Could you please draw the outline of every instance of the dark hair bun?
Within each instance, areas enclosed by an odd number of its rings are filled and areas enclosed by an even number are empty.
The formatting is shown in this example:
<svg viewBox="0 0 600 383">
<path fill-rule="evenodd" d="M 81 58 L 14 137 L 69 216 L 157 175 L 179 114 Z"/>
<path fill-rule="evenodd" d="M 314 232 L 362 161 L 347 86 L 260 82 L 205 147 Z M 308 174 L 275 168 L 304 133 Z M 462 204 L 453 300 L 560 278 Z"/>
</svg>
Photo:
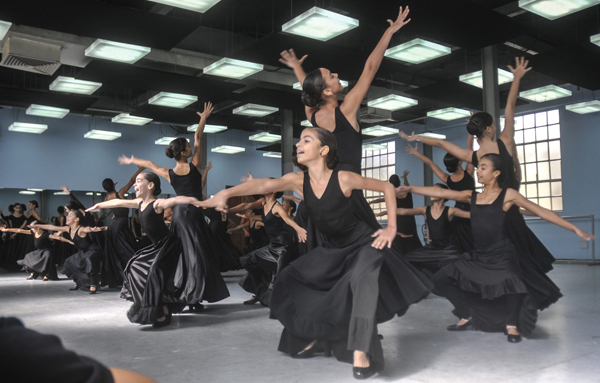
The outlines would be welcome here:
<svg viewBox="0 0 600 383">
<path fill-rule="evenodd" d="M 331 169 L 335 169 L 338 164 L 339 160 L 338 156 L 335 154 L 332 155 L 328 154 L 327 156 L 326 163 L 328 168 Z"/>
<path fill-rule="evenodd" d="M 175 155 L 172 148 L 171 149 L 170 147 L 165 149 L 165 153 L 168 158 L 174 158 Z"/>
<path fill-rule="evenodd" d="M 156 196 L 160 195 L 162 192 L 161 188 L 160 186 L 156 186 L 156 185 L 155 183 L 155 187 L 153 191 L 153 195 Z"/>
<path fill-rule="evenodd" d="M 316 107 L 323 103 L 323 101 L 324 101 L 322 97 L 315 97 L 303 91 L 301 99 L 304 105 L 310 107 Z"/>
</svg>

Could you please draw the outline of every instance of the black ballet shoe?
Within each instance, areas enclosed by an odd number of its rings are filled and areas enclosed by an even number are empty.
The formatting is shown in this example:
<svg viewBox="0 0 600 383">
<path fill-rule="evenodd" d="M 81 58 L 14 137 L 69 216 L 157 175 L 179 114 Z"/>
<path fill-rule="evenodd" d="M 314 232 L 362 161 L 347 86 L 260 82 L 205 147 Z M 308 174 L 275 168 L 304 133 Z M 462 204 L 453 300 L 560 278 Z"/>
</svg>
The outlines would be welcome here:
<svg viewBox="0 0 600 383">
<path fill-rule="evenodd" d="M 507 334 L 507 339 L 509 343 L 518 343 L 522 341 L 522 339 L 521 335 L 517 335 Z"/>
<path fill-rule="evenodd" d="M 466 324 L 460 325 L 456 324 L 448 326 L 447 329 L 449 331 L 462 331 L 473 330 L 473 325 L 471 321 L 470 320 L 465 323 Z"/>
<path fill-rule="evenodd" d="M 259 302 L 259 301 L 254 295 L 248 300 L 243 302 L 244 305 L 253 305 Z"/>
<path fill-rule="evenodd" d="M 45 276 L 44 276 L 43 280 L 44 282 L 49 281 L 49 279 L 47 275 Z"/>
<path fill-rule="evenodd" d="M 292 358 L 297 359 L 305 359 L 312 358 L 317 353 L 323 352 L 325 357 L 331 357 L 331 348 L 327 341 L 317 341 L 312 347 L 308 349 L 302 350 L 292 356 Z"/>
<path fill-rule="evenodd" d="M 164 314 L 166 315 L 162 318 L 166 318 L 162 321 L 158 321 L 158 320 L 151 326 L 154 328 L 159 328 L 164 327 L 170 325 L 172 316 L 173 315 L 169 312 L 168 314 Z"/>
<path fill-rule="evenodd" d="M 371 365 L 368 367 L 357 367 L 353 366 L 353 375 L 355 379 L 360 380 L 365 380 L 375 375 L 377 372 L 376 368 Z"/>
<path fill-rule="evenodd" d="M 97 294 L 98 287 L 97 286 L 91 286 L 90 287 L 89 294 Z M 95 289 L 93 290 L 92 291 L 92 287 Z"/>
<path fill-rule="evenodd" d="M 29 277 L 28 276 L 27 280 L 34 280 L 38 278 L 39 274 L 39 273 L 34 272 L 32 273 L 31 273 Z"/>
<path fill-rule="evenodd" d="M 69 291 L 73 291 L 80 290 L 80 287 L 77 285 L 75 285 L 75 286 L 69 289 Z"/>
<path fill-rule="evenodd" d="M 201 303 L 197 303 L 193 305 L 189 305 L 189 311 L 192 312 L 199 312 L 203 311 L 205 307 Z"/>
</svg>

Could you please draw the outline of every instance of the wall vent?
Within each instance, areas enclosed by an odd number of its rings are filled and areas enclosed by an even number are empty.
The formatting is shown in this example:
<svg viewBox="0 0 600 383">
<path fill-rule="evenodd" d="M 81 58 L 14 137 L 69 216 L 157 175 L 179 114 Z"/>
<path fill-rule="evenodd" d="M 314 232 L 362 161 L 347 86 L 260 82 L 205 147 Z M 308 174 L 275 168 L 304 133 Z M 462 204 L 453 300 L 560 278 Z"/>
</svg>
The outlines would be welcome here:
<svg viewBox="0 0 600 383">
<path fill-rule="evenodd" d="M 0 66 L 46 75 L 53 75 L 61 65 L 60 60 L 60 53 L 61 47 L 58 45 L 54 45 L 26 39 L 13 36 L 9 36 L 6 40 L 2 53 L 2 59 L 0 62 Z"/>
</svg>

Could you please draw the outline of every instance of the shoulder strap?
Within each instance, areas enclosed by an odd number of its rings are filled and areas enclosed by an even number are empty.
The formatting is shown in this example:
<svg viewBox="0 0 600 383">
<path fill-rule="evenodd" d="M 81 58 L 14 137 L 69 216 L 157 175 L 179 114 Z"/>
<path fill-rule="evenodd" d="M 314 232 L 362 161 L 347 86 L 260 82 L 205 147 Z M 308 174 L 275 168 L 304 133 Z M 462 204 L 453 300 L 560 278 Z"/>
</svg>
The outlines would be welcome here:
<svg viewBox="0 0 600 383">
<path fill-rule="evenodd" d="M 313 113 L 311 117 L 311 123 L 313 126 L 314 127 L 318 127 L 317 123 L 316 122 L 316 114 L 318 110 L 314 112 Z"/>
<path fill-rule="evenodd" d="M 472 157 L 472 161 L 471 161 L 474 167 L 477 167 L 478 165 L 478 157 L 477 155 L 478 151 L 474 151 Z"/>
<path fill-rule="evenodd" d="M 476 205 L 477 197 L 478 192 L 474 191 L 473 190 L 471 197 L 471 205 L 474 206 Z"/>
</svg>

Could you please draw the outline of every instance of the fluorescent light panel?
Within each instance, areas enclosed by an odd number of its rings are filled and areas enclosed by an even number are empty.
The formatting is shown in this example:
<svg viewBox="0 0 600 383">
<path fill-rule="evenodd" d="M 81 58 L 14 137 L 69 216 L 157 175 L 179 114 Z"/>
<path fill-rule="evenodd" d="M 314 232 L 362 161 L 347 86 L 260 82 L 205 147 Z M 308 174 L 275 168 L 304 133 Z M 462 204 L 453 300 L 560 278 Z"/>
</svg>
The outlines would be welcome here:
<svg viewBox="0 0 600 383">
<path fill-rule="evenodd" d="M 425 132 L 425 133 L 416 134 L 416 136 L 424 137 L 428 138 L 441 139 L 446 139 L 446 136 L 442 134 L 438 134 L 429 132 Z"/>
<path fill-rule="evenodd" d="M 524 9 L 550 20 L 554 20 L 590 7 L 600 4 L 600 0 L 519 0 L 519 7 Z"/>
<path fill-rule="evenodd" d="M 600 34 L 598 34 L 590 36 L 590 42 L 598 46 L 600 46 Z"/>
<path fill-rule="evenodd" d="M 27 115 L 31 115 L 45 117 L 60 119 L 64 118 L 70 111 L 69 109 L 58 108 L 54 107 L 33 104 L 27 108 L 26 113 Z"/>
<path fill-rule="evenodd" d="M 148 102 L 153 105 L 163 106 L 175 108 L 184 108 L 190 105 L 198 100 L 198 97 L 196 96 L 181 94 L 166 92 L 161 92 L 151 98 Z"/>
<path fill-rule="evenodd" d="M 203 133 L 216 133 L 227 130 L 227 126 L 213 125 L 206 124 L 204 128 Z M 197 131 L 198 125 L 199 124 L 196 124 L 189 126 L 186 131 L 193 132 Z"/>
<path fill-rule="evenodd" d="M 100 39 L 98 39 L 85 50 L 85 56 L 119 62 L 123 63 L 132 64 L 136 62 L 151 52 L 151 48 L 147 47 L 123 43 Z"/>
<path fill-rule="evenodd" d="M 80 80 L 71 77 L 59 76 L 50 84 L 49 90 L 54 91 L 60 92 L 81 94 L 90 95 L 100 88 L 102 85 L 102 83 Z"/>
<path fill-rule="evenodd" d="M 572 112 L 580 114 L 586 114 L 591 113 L 600 112 L 600 101 L 596 100 L 584 102 L 568 105 L 566 105 L 566 109 Z"/>
<path fill-rule="evenodd" d="M 150 0 L 150 1 L 179 8 L 185 9 L 201 13 L 205 12 L 221 0 Z"/>
<path fill-rule="evenodd" d="M 166 136 L 154 141 L 156 145 L 163 145 L 167 146 L 174 140 L 179 137 L 176 137 Z M 186 138 L 186 139 L 189 143 L 190 140 Z"/>
<path fill-rule="evenodd" d="M 24 123 L 22 122 L 13 122 L 8 128 L 9 131 L 24 133 L 38 134 L 42 133 L 49 128 L 46 124 Z"/>
<path fill-rule="evenodd" d="M 318 7 L 314 7 L 291 20 L 282 26 L 282 31 L 288 33 L 323 41 L 327 41 L 359 26 L 359 20 L 328 11 Z"/>
<path fill-rule="evenodd" d="M 35 195 L 36 193 L 37 192 L 27 190 L 26 190 L 19 191 L 19 194 L 28 195 Z"/>
<path fill-rule="evenodd" d="M 272 134 L 268 132 L 260 132 L 262 133 L 255 134 L 249 137 L 249 140 L 253 141 L 264 142 L 276 142 L 281 140 L 281 136 L 280 135 Z"/>
<path fill-rule="evenodd" d="M 566 97 L 570 97 L 573 93 L 571 91 L 554 85 L 550 85 L 542 87 L 533 89 L 526 91 L 521 91 L 518 96 L 535 102 L 544 102 Z"/>
<path fill-rule="evenodd" d="M 54 192 L 54 195 L 68 195 L 68 193 L 64 192 L 60 191 L 62 192 Z"/>
<path fill-rule="evenodd" d="M 204 68 L 203 72 L 204 74 L 237 79 L 243 79 L 261 71 L 264 69 L 264 65 L 228 58 L 223 58 Z"/>
<path fill-rule="evenodd" d="M 86 195 L 89 196 L 93 196 L 93 194 L 94 196 L 94 192 L 87 192 Z M 99 192 L 96 192 L 96 194 L 95 192 L 96 196 L 100 196 L 103 194 Z"/>
<path fill-rule="evenodd" d="M 44 190 L 45 189 L 33 188 L 27 188 L 28 191 L 39 192 L 43 192 Z"/>
<path fill-rule="evenodd" d="M 451 53 L 451 49 L 445 46 L 421 39 L 418 38 L 392 48 L 387 49 L 384 56 L 386 57 L 413 64 L 418 64 L 438 58 L 447 55 Z"/>
<path fill-rule="evenodd" d="M 473 72 L 468 74 L 462 75 L 459 77 L 459 81 L 483 89 L 483 73 L 480 69 L 480 71 Z M 507 83 L 512 82 L 515 76 L 510 72 L 498 68 L 498 86 Z"/>
<path fill-rule="evenodd" d="M 376 99 L 368 102 L 369 107 L 393 111 L 410 107 L 418 104 L 418 101 L 413 99 L 392 94 L 387 96 Z"/>
<path fill-rule="evenodd" d="M 119 132 L 92 129 L 84 134 L 84 138 L 100 140 L 112 141 L 116 139 L 121 137 L 121 133 Z"/>
<path fill-rule="evenodd" d="M 378 144 L 366 143 L 368 144 L 362 144 L 362 150 L 373 151 L 373 150 L 377 150 L 386 149 L 387 147 L 386 145 Z"/>
<path fill-rule="evenodd" d="M 299 83 L 301 82 L 297 82 L 293 84 L 293 89 L 298 90 L 302 90 L 302 85 Z M 339 80 L 339 81 L 343 88 L 348 87 L 349 83 L 348 81 L 343 80 Z"/>
<path fill-rule="evenodd" d="M 255 104 L 250 103 L 234 109 L 232 113 L 242 115 L 253 117 L 263 117 L 278 111 L 280 109 L 273 107 L 266 106 Z"/>
<path fill-rule="evenodd" d="M 462 109 L 450 107 L 448 108 L 427 112 L 427 116 L 430 117 L 447 121 L 455 120 L 461 118 L 470 117 L 470 111 Z"/>
<path fill-rule="evenodd" d="M 301 126 L 307 127 L 311 127 L 313 126 L 311 122 L 310 121 L 306 119 L 301 122 Z"/>
<path fill-rule="evenodd" d="M 2 40 L 5 36 L 12 25 L 12 23 L 4 21 L 0 21 L 0 40 Z"/>
<path fill-rule="evenodd" d="M 390 135 L 397 134 L 399 133 L 399 129 L 377 125 L 368 128 L 362 129 L 362 133 L 367 135 L 380 137 L 382 136 L 386 136 Z"/>
<path fill-rule="evenodd" d="M 271 151 L 263 153 L 263 157 L 276 158 L 281 159 L 282 155 L 280 152 L 274 152 Z"/>
<path fill-rule="evenodd" d="M 152 121 L 152 119 L 148 118 L 139 117 L 135 116 L 131 116 L 131 115 L 126 113 L 122 113 L 110 119 L 114 123 L 142 126 Z"/>
<path fill-rule="evenodd" d="M 214 148 L 211 148 L 211 152 L 225 154 L 234 154 L 242 152 L 244 152 L 246 148 L 233 146 L 226 145 L 222 145 Z"/>
</svg>

